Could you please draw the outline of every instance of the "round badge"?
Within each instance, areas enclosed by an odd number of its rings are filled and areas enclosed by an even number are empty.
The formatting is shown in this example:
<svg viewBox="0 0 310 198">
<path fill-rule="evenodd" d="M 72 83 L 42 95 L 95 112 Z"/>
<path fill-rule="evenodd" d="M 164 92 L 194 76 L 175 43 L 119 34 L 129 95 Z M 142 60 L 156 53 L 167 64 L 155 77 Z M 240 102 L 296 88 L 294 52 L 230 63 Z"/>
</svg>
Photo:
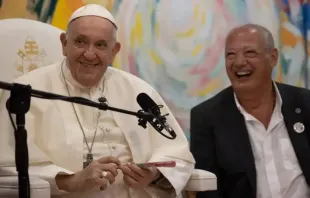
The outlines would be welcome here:
<svg viewBox="0 0 310 198">
<path fill-rule="evenodd" d="M 300 133 L 302 133 L 305 129 L 305 127 L 303 123 L 299 122 L 295 123 L 293 127 L 295 132 Z"/>
<path fill-rule="evenodd" d="M 298 115 L 299 114 L 301 113 L 301 109 L 300 108 L 296 108 L 295 111 Z"/>
</svg>

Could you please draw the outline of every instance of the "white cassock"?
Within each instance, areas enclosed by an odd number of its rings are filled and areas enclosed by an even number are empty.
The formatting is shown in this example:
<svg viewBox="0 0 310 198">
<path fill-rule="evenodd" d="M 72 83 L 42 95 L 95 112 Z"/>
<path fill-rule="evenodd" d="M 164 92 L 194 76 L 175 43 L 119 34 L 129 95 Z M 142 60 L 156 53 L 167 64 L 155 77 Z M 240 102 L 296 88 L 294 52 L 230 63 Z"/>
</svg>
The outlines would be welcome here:
<svg viewBox="0 0 310 198">
<path fill-rule="evenodd" d="M 55 64 L 41 68 L 20 77 L 14 82 L 25 84 L 29 84 L 35 89 L 68 96 L 68 90 L 71 96 L 77 96 L 87 98 L 97 102 L 100 97 L 105 96 L 110 106 L 137 112 L 141 108 L 136 101 L 137 95 L 142 92 L 146 93 L 158 104 L 165 105 L 161 110 L 163 114 L 168 113 L 167 121 L 176 132 L 177 138 L 173 140 L 167 139 L 161 135 L 150 125 L 145 129 L 138 125 L 138 117 L 111 111 L 100 111 L 95 108 L 74 104 L 76 115 L 71 103 L 62 101 L 31 98 L 31 108 L 26 117 L 26 127 L 28 134 L 29 161 L 31 165 L 29 171 L 30 175 L 38 176 L 50 182 L 53 197 L 88 197 L 121 198 L 174 197 L 182 191 L 193 171 L 195 162 L 189 150 L 188 142 L 182 130 L 162 99 L 159 95 L 149 84 L 133 75 L 117 69 L 109 67 L 98 86 L 90 89 L 84 88 L 73 79 L 65 62 Z M 163 190 L 160 185 L 164 186 L 164 181 L 155 187 L 151 186 L 138 191 L 127 187 L 123 181 L 122 172 L 119 173 L 114 184 L 109 186 L 105 191 L 94 191 L 83 193 L 70 193 L 59 191 L 55 183 L 55 177 L 58 172 L 71 173 L 82 170 L 87 149 L 77 117 L 79 118 L 87 139 L 90 146 L 96 130 L 97 130 L 92 151 L 95 159 L 106 156 L 113 156 L 119 158 L 122 163 L 132 162 L 136 163 L 172 160 L 177 161 L 176 168 L 159 168 L 160 172 L 165 176 L 173 187 L 169 190 Z M 5 100 L 3 95 L 0 109 L 1 113 L 0 154 L 0 174 L 7 175 L 16 174 L 14 166 L 14 137 L 5 106 Z M 4 115 L 8 119 L 2 119 Z"/>
</svg>

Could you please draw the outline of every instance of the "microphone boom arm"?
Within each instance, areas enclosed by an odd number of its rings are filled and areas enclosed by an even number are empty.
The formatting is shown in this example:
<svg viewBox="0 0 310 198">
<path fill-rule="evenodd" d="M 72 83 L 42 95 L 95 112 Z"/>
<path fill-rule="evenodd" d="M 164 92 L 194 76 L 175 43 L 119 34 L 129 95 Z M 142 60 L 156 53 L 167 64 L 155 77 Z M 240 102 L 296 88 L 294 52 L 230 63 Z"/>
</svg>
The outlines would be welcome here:
<svg viewBox="0 0 310 198">
<path fill-rule="evenodd" d="M 55 100 L 60 100 L 74 103 L 83 105 L 97 108 L 101 110 L 109 110 L 117 112 L 131 115 L 135 116 L 139 118 L 145 118 L 151 115 L 142 111 L 135 112 L 117 108 L 108 106 L 106 103 L 102 102 L 98 103 L 81 97 L 71 97 L 50 93 L 33 89 L 32 90 L 30 85 L 24 85 L 16 83 L 9 83 L 1 82 L 0 80 L 0 89 L 9 90 L 15 89 L 13 88 L 17 86 L 19 87 L 23 87 L 27 89 L 30 89 L 30 95 L 33 97 L 44 99 Z"/>
</svg>

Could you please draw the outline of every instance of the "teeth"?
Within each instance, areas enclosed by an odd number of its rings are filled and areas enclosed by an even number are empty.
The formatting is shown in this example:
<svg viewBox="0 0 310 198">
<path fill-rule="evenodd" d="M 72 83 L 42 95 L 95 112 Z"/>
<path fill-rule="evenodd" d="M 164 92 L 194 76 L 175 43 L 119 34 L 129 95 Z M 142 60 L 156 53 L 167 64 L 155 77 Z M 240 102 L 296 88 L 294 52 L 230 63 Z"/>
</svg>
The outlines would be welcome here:
<svg viewBox="0 0 310 198">
<path fill-rule="evenodd" d="M 237 75 L 241 76 L 246 75 L 248 75 L 252 72 L 246 71 L 240 71 L 242 72 L 237 72 Z"/>
<path fill-rule="evenodd" d="M 92 64 L 89 64 L 83 63 L 82 62 L 83 66 L 90 67 L 94 67 L 96 65 Z"/>
</svg>

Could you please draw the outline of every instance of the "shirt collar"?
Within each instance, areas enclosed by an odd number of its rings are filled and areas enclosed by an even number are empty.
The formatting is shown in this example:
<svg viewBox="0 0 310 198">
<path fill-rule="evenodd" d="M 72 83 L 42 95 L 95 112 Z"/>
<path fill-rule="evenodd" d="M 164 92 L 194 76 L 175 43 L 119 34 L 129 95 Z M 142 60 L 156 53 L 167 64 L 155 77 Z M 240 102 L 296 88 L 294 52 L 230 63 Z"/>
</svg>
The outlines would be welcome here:
<svg viewBox="0 0 310 198">
<path fill-rule="evenodd" d="M 276 102 L 274 110 L 274 112 L 280 112 L 280 113 L 282 116 L 281 112 L 282 102 L 283 104 L 282 99 L 280 93 L 275 82 L 273 80 L 273 85 L 275 90 L 276 96 Z M 244 115 L 246 120 L 251 120 L 252 116 L 246 112 L 244 108 L 243 108 L 239 102 L 235 93 L 234 94 L 234 98 L 236 105 L 238 109 L 241 113 L 242 114 Z"/>
</svg>

